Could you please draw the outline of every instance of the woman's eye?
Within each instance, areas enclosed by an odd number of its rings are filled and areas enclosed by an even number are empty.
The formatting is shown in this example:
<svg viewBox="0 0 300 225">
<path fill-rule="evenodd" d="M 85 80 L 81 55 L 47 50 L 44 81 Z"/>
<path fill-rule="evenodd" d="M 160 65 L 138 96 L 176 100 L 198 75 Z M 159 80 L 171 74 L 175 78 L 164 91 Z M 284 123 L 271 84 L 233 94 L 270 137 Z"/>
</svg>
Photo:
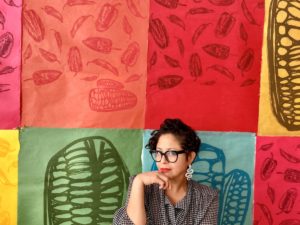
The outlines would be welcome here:
<svg viewBox="0 0 300 225">
<path fill-rule="evenodd" d="M 178 154 L 174 151 L 169 151 L 168 154 L 170 156 L 176 156 Z"/>
</svg>

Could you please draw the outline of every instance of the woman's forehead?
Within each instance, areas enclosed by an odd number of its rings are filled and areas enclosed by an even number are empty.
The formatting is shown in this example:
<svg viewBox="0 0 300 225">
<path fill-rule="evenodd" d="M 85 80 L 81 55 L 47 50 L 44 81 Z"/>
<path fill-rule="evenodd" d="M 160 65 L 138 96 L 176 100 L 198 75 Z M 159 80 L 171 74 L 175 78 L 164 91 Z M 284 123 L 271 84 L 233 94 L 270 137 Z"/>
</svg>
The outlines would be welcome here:
<svg viewBox="0 0 300 225">
<path fill-rule="evenodd" d="M 177 137 L 172 134 L 164 134 L 160 136 L 158 140 L 157 147 L 157 148 L 176 149 L 181 147 L 180 141 L 179 141 Z"/>
</svg>

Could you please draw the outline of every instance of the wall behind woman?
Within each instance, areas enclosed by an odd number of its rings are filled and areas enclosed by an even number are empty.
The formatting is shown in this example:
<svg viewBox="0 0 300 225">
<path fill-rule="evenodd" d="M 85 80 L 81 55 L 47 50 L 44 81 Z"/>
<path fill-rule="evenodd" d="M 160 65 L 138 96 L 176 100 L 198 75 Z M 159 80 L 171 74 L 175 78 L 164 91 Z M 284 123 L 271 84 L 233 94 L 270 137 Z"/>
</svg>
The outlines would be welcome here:
<svg viewBox="0 0 300 225">
<path fill-rule="evenodd" d="M 104 221 L 109 224 L 113 209 L 103 205 L 112 203 L 116 200 L 93 196 L 92 201 L 99 198 L 104 202 L 97 218 L 91 216 L 94 212 L 85 207 L 85 202 L 66 201 L 77 187 L 92 188 L 93 192 L 104 189 L 110 190 L 102 181 L 112 182 L 118 175 L 123 177 L 120 181 L 141 170 L 141 162 L 137 162 L 142 150 L 141 143 L 147 140 L 147 129 L 154 129 L 167 117 L 178 117 L 199 131 L 204 140 L 203 153 L 194 166 L 206 174 L 198 174 L 195 179 L 221 189 L 223 194 L 221 216 L 220 224 L 277 224 L 300 223 L 296 219 L 299 212 L 298 182 L 300 154 L 297 137 L 279 137 L 283 136 L 297 136 L 299 132 L 297 99 L 299 64 L 299 2 L 293 1 L 207 0 L 174 0 L 78 1 L 70 0 L 54 2 L 32 0 L 0 2 L 0 23 L 2 27 L 0 39 L 0 129 L 10 129 L 0 133 L 0 158 L 7 163 L 0 164 L 0 224 L 16 224 L 16 187 L 10 184 L 16 179 L 18 164 L 15 157 L 19 147 L 12 147 L 16 141 L 15 136 L 21 128 L 21 153 L 19 159 L 19 224 L 31 224 L 31 219 L 44 220 L 44 224 L 56 224 L 62 219 L 86 224 Z M 58 210 L 71 210 L 73 214 L 52 221 L 49 216 L 57 217 L 51 203 L 59 201 Z M 31 201 L 27 196 L 28 190 L 36 190 L 37 200 L 33 207 L 28 207 Z M 243 215 L 229 207 L 237 201 L 244 210 Z M 55 181 L 55 174 L 61 169 L 58 165 L 64 168 Z M 118 189 L 120 200 L 126 192 Z M 218 166 L 211 162 L 215 156 L 218 160 Z M 75 193 L 82 197 L 87 193 L 83 191 Z M 76 185 L 68 180 L 74 175 Z M 55 191 L 69 194 L 56 196 Z M 94 172 L 103 168 L 101 176 Z M 108 166 L 108 161 L 119 164 Z M 250 214 L 254 207 L 254 217 Z M 18 85 L 21 78 L 22 88 Z M 107 158 L 101 153 L 107 152 Z M 208 183 L 205 176 L 211 179 Z M 55 189 L 61 185 L 63 189 Z"/>
</svg>

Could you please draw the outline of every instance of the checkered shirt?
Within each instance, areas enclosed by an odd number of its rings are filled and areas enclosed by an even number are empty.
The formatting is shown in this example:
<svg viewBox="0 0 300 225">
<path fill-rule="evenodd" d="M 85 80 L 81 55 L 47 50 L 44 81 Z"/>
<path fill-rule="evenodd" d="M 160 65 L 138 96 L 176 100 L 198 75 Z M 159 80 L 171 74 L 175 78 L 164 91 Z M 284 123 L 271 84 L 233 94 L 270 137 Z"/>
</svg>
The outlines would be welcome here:
<svg viewBox="0 0 300 225">
<path fill-rule="evenodd" d="M 204 185 L 199 184 L 191 179 L 188 183 L 187 193 L 185 197 L 174 205 L 170 201 L 161 188 L 160 190 L 158 184 L 154 184 L 145 186 L 145 207 L 147 219 L 147 225 L 217 225 L 218 211 L 218 191 Z M 128 189 L 128 194 L 125 206 L 116 211 L 113 222 L 114 225 L 135 225 L 130 219 L 126 211 L 127 206 L 132 184 L 134 177 L 131 177 Z"/>
</svg>

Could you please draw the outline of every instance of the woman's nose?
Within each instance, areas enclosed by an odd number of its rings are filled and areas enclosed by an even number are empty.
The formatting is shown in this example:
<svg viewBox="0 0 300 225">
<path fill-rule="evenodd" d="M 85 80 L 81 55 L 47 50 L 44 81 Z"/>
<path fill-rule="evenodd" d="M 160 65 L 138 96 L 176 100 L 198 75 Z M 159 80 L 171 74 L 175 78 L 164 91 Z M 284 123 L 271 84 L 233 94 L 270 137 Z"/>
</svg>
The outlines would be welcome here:
<svg viewBox="0 0 300 225">
<path fill-rule="evenodd" d="M 166 158 L 166 155 L 162 155 L 161 163 L 165 164 L 169 162 L 168 161 Z"/>
</svg>

